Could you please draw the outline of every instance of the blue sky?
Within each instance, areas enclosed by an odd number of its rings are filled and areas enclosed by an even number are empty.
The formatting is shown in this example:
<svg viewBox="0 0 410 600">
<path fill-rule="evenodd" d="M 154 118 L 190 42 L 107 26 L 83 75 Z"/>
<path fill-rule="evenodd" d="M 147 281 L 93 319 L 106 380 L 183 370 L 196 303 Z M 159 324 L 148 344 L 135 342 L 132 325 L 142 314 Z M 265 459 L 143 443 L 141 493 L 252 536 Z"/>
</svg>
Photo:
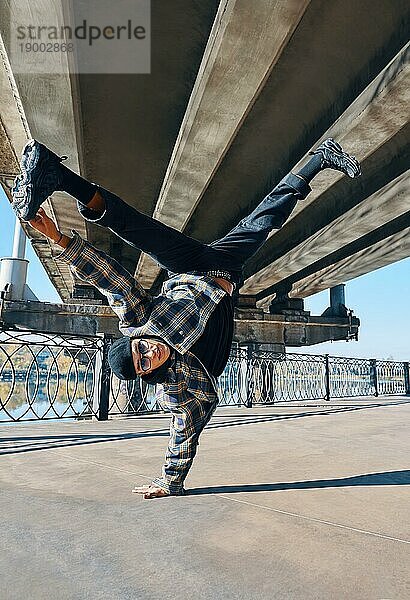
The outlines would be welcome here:
<svg viewBox="0 0 410 600">
<path fill-rule="evenodd" d="M 354 310 L 354 314 L 360 319 L 359 342 L 328 342 L 300 350 L 302 352 L 322 354 L 327 353 L 331 355 L 401 360 L 410 360 L 410 314 L 409 309 L 410 287 L 410 258 L 408 258 L 357 278 L 346 283 L 346 305 Z M 329 304 L 329 292 L 325 291 L 306 299 L 305 308 L 315 314 L 321 314 Z"/>
<path fill-rule="evenodd" d="M 310 353 L 379 358 L 391 358 L 395 360 L 410 360 L 410 314 L 409 309 L 410 287 L 410 257 L 399 262 L 348 282 L 346 286 L 346 304 L 361 321 L 359 336 L 359 342 L 329 342 L 305 348 L 290 350 Z M 50 282 L 41 264 L 28 241 L 26 256 L 30 261 L 28 275 L 28 283 L 39 299 L 43 301 L 57 302 L 61 300 Z M 0 185 L 0 220 L 1 224 L 0 247 L 0 257 L 9 256 L 11 252 L 14 227 L 14 215 Z M 305 308 L 315 314 L 321 314 L 328 305 L 328 290 L 306 299 Z"/>
<path fill-rule="evenodd" d="M 54 302 L 62 302 L 54 287 L 51 283 L 37 256 L 33 250 L 29 241 L 27 241 L 26 252 L 26 258 L 30 260 L 28 271 L 28 278 L 27 282 L 33 291 L 40 300 Z M 0 257 L 10 256 L 12 252 L 13 236 L 14 232 L 15 220 L 14 214 L 6 197 L 4 191 L 0 184 L 0 221 L 1 225 L 0 246 Z"/>
</svg>

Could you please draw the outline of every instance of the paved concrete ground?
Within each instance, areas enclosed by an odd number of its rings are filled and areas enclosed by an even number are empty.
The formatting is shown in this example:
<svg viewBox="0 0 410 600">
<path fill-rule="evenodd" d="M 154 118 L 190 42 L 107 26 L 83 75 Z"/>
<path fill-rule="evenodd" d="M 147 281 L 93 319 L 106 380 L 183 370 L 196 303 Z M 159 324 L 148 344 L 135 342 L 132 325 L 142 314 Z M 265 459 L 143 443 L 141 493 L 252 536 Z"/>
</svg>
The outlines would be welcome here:
<svg viewBox="0 0 410 600">
<path fill-rule="evenodd" d="M 187 485 L 191 492 L 188 496 L 145 501 L 129 492 L 134 484 L 148 481 L 158 473 L 167 436 L 168 416 L 160 415 L 104 422 L 61 422 L 3 426 L 0 430 L 0 503 L 2 546 L 0 557 L 0 596 L 1 600 L 168 599 L 336 599 L 403 600 L 410 597 L 409 464 L 409 438 L 410 398 L 396 398 L 340 403 L 330 406 L 280 406 L 249 409 L 220 408 L 205 433 Z"/>
</svg>

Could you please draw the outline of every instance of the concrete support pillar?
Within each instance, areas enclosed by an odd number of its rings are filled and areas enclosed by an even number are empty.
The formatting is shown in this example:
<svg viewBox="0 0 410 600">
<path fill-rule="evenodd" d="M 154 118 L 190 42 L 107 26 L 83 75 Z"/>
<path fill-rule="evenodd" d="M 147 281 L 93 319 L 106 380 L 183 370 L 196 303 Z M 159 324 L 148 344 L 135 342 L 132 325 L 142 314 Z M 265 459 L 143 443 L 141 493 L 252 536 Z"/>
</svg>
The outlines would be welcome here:
<svg viewBox="0 0 410 600">
<path fill-rule="evenodd" d="M 277 314 L 293 312 L 298 313 L 304 312 L 304 300 L 301 298 L 290 298 L 289 295 L 292 286 L 288 286 L 278 290 L 275 297 L 271 302 L 269 306 L 269 310 L 270 314 Z"/>
</svg>

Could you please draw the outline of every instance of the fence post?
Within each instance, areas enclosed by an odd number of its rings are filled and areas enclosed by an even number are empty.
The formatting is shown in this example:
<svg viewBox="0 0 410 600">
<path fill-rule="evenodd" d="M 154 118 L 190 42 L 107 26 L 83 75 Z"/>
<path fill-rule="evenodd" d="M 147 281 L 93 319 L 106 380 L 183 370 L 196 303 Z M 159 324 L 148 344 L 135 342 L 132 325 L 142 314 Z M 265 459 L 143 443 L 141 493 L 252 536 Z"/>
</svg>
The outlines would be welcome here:
<svg viewBox="0 0 410 600">
<path fill-rule="evenodd" d="M 410 395 L 410 363 L 408 362 L 403 362 L 404 371 L 405 389 L 405 393 L 406 395 Z"/>
<path fill-rule="evenodd" d="M 371 359 L 370 362 L 370 372 L 372 381 L 375 391 L 375 396 L 378 397 L 379 393 L 378 386 L 377 365 L 377 360 L 375 359 Z"/>
<path fill-rule="evenodd" d="M 108 420 L 109 405 L 110 383 L 111 370 L 108 361 L 108 352 L 113 340 L 112 336 L 107 334 L 102 335 L 103 340 L 101 354 L 101 373 L 99 391 L 99 401 L 97 417 L 98 421 Z"/>
<path fill-rule="evenodd" d="M 325 354 L 325 382 L 326 394 L 325 399 L 326 401 L 330 401 L 330 392 L 331 394 L 330 385 L 330 369 L 329 358 L 329 354 Z"/>
<path fill-rule="evenodd" d="M 250 343 L 246 345 L 247 366 L 246 371 L 246 402 L 245 406 L 248 408 L 252 408 L 253 404 L 253 374 L 251 371 L 252 368 L 251 365 L 252 356 L 254 348 L 254 344 Z"/>
</svg>

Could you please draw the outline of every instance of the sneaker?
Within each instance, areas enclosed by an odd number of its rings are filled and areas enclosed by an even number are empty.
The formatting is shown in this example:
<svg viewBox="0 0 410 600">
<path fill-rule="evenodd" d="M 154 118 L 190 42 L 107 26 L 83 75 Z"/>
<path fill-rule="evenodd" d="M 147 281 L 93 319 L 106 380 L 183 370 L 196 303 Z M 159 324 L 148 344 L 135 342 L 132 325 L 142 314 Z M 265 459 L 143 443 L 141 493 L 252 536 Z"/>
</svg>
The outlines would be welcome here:
<svg viewBox="0 0 410 600">
<path fill-rule="evenodd" d="M 13 201 L 12 205 L 14 210 L 23 221 L 28 221 L 34 218 L 41 204 L 56 190 L 61 189 L 62 175 L 59 168 L 60 163 L 67 158 L 66 156 L 60 157 L 48 149 L 47 147 L 35 140 L 30 140 L 25 146 L 22 154 L 21 165 L 21 175 L 16 177 L 12 191 Z"/>
<path fill-rule="evenodd" d="M 309 153 L 313 155 L 318 154 L 321 156 L 321 167 L 334 169 L 342 172 L 352 178 L 357 177 L 361 175 L 361 169 L 360 164 L 355 157 L 343 151 L 342 147 L 336 141 L 331 138 L 329 138 L 322 143 L 318 148 Z"/>
</svg>

